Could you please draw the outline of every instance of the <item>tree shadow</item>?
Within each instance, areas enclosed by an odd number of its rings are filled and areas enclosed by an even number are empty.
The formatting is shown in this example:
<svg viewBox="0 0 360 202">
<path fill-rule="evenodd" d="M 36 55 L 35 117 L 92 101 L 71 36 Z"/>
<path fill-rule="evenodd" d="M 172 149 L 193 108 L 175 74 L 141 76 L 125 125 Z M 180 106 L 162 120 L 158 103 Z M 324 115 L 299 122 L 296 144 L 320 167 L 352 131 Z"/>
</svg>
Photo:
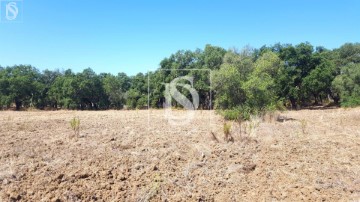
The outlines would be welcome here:
<svg viewBox="0 0 360 202">
<path fill-rule="evenodd" d="M 337 109 L 341 107 L 339 105 L 334 103 L 329 103 L 331 104 L 323 105 L 314 105 L 306 107 L 301 108 L 303 109 L 314 110 L 324 110 Z"/>
<path fill-rule="evenodd" d="M 281 115 L 277 117 L 276 120 L 278 122 L 295 121 L 298 119 L 290 118 L 285 116 L 281 116 Z"/>
</svg>

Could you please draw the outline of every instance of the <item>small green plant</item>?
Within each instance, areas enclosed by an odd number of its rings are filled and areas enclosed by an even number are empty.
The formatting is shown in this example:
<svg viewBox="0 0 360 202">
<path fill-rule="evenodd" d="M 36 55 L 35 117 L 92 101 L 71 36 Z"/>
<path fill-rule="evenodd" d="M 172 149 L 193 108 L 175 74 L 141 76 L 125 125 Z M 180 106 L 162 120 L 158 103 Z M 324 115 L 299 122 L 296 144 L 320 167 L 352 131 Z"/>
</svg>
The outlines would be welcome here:
<svg viewBox="0 0 360 202">
<path fill-rule="evenodd" d="M 74 132 L 74 134 L 77 138 L 79 136 L 80 130 L 80 119 L 75 117 L 70 121 L 70 123 L 71 127 Z"/>
<path fill-rule="evenodd" d="M 224 123 L 223 131 L 225 135 L 229 135 L 230 134 L 231 126 L 230 124 L 226 123 Z"/>
<path fill-rule="evenodd" d="M 231 135 L 231 125 L 227 123 L 224 123 L 223 129 L 224 135 L 224 137 L 225 141 L 230 142 L 230 141 L 233 142 L 234 140 L 232 136 Z"/>
</svg>

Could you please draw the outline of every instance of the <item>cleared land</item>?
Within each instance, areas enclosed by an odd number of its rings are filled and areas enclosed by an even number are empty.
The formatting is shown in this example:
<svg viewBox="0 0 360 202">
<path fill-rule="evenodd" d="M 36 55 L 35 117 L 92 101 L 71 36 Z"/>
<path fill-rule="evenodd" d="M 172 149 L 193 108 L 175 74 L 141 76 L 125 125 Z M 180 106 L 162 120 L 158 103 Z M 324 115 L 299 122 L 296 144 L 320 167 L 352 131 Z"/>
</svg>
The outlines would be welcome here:
<svg viewBox="0 0 360 202">
<path fill-rule="evenodd" d="M 170 128 L 165 119 L 163 111 L 109 111 L 93 112 L 67 111 L 45 112 L 0 112 L 0 201 L 182 201 L 231 201 L 312 200 L 317 201 L 360 200 L 360 108 L 352 109 L 310 110 L 283 112 L 280 117 L 283 122 L 276 121 L 277 115 L 264 120 L 256 119 L 243 124 L 241 136 L 237 124 L 233 122 L 232 133 L 235 142 L 224 142 L 223 118 L 208 111 L 197 111 L 193 123 L 184 127 Z M 69 122 L 74 117 L 79 117 L 81 121 L 79 138 L 74 137 Z M 185 113 L 178 110 L 178 114 Z"/>
</svg>

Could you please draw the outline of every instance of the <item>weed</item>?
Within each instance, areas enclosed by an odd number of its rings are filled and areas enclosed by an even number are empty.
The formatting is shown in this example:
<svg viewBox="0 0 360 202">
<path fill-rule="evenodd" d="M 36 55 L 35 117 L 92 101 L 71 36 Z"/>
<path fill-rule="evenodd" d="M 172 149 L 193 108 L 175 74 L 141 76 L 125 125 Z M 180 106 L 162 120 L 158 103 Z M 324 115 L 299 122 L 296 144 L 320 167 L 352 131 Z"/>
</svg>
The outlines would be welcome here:
<svg viewBox="0 0 360 202">
<path fill-rule="evenodd" d="M 74 132 L 75 137 L 79 137 L 80 129 L 80 119 L 75 117 L 70 121 L 70 123 L 71 127 Z"/>
<path fill-rule="evenodd" d="M 224 138 L 226 140 L 224 141 L 231 142 L 229 141 L 234 142 L 234 140 L 232 136 L 231 135 L 231 125 L 227 123 L 224 123 L 223 130 L 224 134 Z"/>
<path fill-rule="evenodd" d="M 230 134 L 231 126 L 230 124 L 226 123 L 224 123 L 223 131 L 225 135 L 229 135 Z"/>
<path fill-rule="evenodd" d="M 306 120 L 303 119 L 300 121 L 301 125 L 302 133 L 305 134 L 306 134 L 306 130 L 307 124 Z"/>
<path fill-rule="evenodd" d="M 155 198 L 156 195 L 159 194 L 163 180 L 161 176 L 157 173 L 151 178 L 153 178 L 152 183 L 151 181 L 150 187 L 147 188 L 145 193 L 143 195 L 138 201 L 150 201 Z"/>
</svg>

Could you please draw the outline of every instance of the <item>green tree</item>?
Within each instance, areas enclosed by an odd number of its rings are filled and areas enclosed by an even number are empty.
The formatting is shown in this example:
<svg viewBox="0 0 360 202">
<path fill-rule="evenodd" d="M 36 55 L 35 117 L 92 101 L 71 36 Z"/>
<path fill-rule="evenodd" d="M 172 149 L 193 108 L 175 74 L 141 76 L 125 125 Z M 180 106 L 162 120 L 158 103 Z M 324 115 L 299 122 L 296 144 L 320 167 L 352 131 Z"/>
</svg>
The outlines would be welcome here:
<svg viewBox="0 0 360 202">
<path fill-rule="evenodd" d="M 66 70 L 63 76 L 60 76 L 55 79 L 49 90 L 48 97 L 50 101 L 53 105 L 56 108 L 61 107 L 59 108 L 72 109 L 77 109 L 79 108 L 80 98 L 78 93 L 79 87 L 79 83 L 77 79 L 76 80 L 76 75 L 70 70 Z"/>
<path fill-rule="evenodd" d="M 344 106 L 355 106 L 360 105 L 360 64 L 350 63 L 349 64 L 341 68 L 341 74 L 336 77 L 332 83 L 333 88 L 335 92 L 339 94 L 341 98 L 341 105 Z"/>
<path fill-rule="evenodd" d="M 305 93 L 308 93 L 307 97 L 313 96 L 314 100 L 315 100 L 315 104 L 322 103 L 324 97 L 327 97 L 327 95 L 331 95 L 331 84 L 333 80 L 335 77 L 335 65 L 328 61 L 319 65 L 313 70 L 312 70 L 308 76 L 304 78 L 303 83 L 305 89 Z"/>
<path fill-rule="evenodd" d="M 51 102 L 51 100 L 49 96 L 49 91 L 54 82 L 55 82 L 56 78 L 62 76 L 62 75 L 58 70 L 54 71 L 52 71 L 47 69 L 43 71 L 40 78 L 41 83 L 43 84 L 43 88 L 41 92 L 40 93 L 40 99 L 37 107 L 42 109 L 43 108 L 47 106 L 55 107 L 55 103 Z"/>
<path fill-rule="evenodd" d="M 338 58 L 338 64 L 341 66 L 348 65 L 346 64 L 353 63 L 360 63 L 360 43 L 347 43 L 343 45 L 339 48 L 334 51 L 338 53 L 339 60 Z"/>
<path fill-rule="evenodd" d="M 118 76 L 114 76 L 110 74 L 106 75 L 103 79 L 102 81 L 103 83 L 103 87 L 107 96 L 109 99 L 111 108 L 119 109 L 123 108 L 124 105 L 126 101 L 126 92 L 130 86 L 130 78 L 125 75 L 127 74 L 119 73 Z"/>
<path fill-rule="evenodd" d="M 88 69 L 83 70 L 83 72 L 76 75 L 76 79 L 78 83 L 78 89 L 76 89 L 76 93 L 78 98 L 80 98 L 80 108 L 83 109 L 106 109 L 109 103 L 108 98 L 105 94 L 102 83 L 99 76 L 90 68 L 86 68 Z"/>
<path fill-rule="evenodd" d="M 276 54 L 272 52 L 266 52 L 254 63 L 254 70 L 250 76 L 248 81 L 245 82 L 244 86 L 244 90 L 246 94 L 246 105 L 250 108 L 256 111 L 262 111 L 272 107 L 276 106 L 278 97 L 277 96 L 276 87 L 276 83 L 275 81 L 278 77 L 279 70 L 282 65 L 282 62 Z"/>
<path fill-rule="evenodd" d="M 310 43 L 306 42 L 307 43 L 301 43 L 295 46 L 295 47 L 289 44 L 283 45 L 277 44 L 275 50 L 279 52 L 280 59 L 284 61 L 285 65 L 280 71 L 279 79 L 277 83 L 280 90 L 280 96 L 290 101 L 292 108 L 297 108 L 305 104 L 308 99 L 309 99 L 306 95 L 306 91 L 303 85 L 303 79 L 308 76 L 313 69 L 318 65 L 320 61 L 314 58 L 314 48 Z"/>
<path fill-rule="evenodd" d="M 17 65 L 12 67 L 8 67 L 0 71 L 0 83 L 1 105 L 9 106 L 14 102 L 17 110 L 19 110 L 23 106 L 27 107 L 32 106 L 37 106 L 41 93 L 44 87 L 40 81 L 40 75 L 39 71 L 35 68 L 31 66 L 27 65 Z"/>
<path fill-rule="evenodd" d="M 143 108 L 147 106 L 148 88 L 148 84 L 147 80 L 148 76 L 141 73 L 139 73 L 135 76 L 131 77 L 131 85 L 129 90 L 126 94 L 126 99 L 127 107 L 131 109 L 138 108 Z"/>
<path fill-rule="evenodd" d="M 139 101 L 141 97 L 142 97 L 140 92 L 135 89 L 131 89 L 127 92 L 126 97 L 126 102 L 127 108 L 131 109 L 135 109 L 141 107 L 139 106 L 137 105 L 141 103 L 138 103 L 138 99 Z"/>
<path fill-rule="evenodd" d="M 245 50 L 239 53 L 235 50 L 231 50 L 226 53 L 224 57 L 224 62 L 219 70 L 215 70 L 213 73 L 213 85 L 216 99 L 215 102 L 215 108 L 220 109 L 230 109 L 244 104 L 246 100 L 246 96 L 245 91 L 243 85 L 248 80 L 249 76 L 253 70 L 254 65 L 250 51 Z"/>
<path fill-rule="evenodd" d="M 213 70 L 219 69 L 222 64 L 224 55 L 226 54 L 226 50 L 220 47 L 213 46 L 208 44 L 205 48 L 200 57 L 203 59 L 203 64 L 204 68 L 210 69 Z"/>
</svg>

